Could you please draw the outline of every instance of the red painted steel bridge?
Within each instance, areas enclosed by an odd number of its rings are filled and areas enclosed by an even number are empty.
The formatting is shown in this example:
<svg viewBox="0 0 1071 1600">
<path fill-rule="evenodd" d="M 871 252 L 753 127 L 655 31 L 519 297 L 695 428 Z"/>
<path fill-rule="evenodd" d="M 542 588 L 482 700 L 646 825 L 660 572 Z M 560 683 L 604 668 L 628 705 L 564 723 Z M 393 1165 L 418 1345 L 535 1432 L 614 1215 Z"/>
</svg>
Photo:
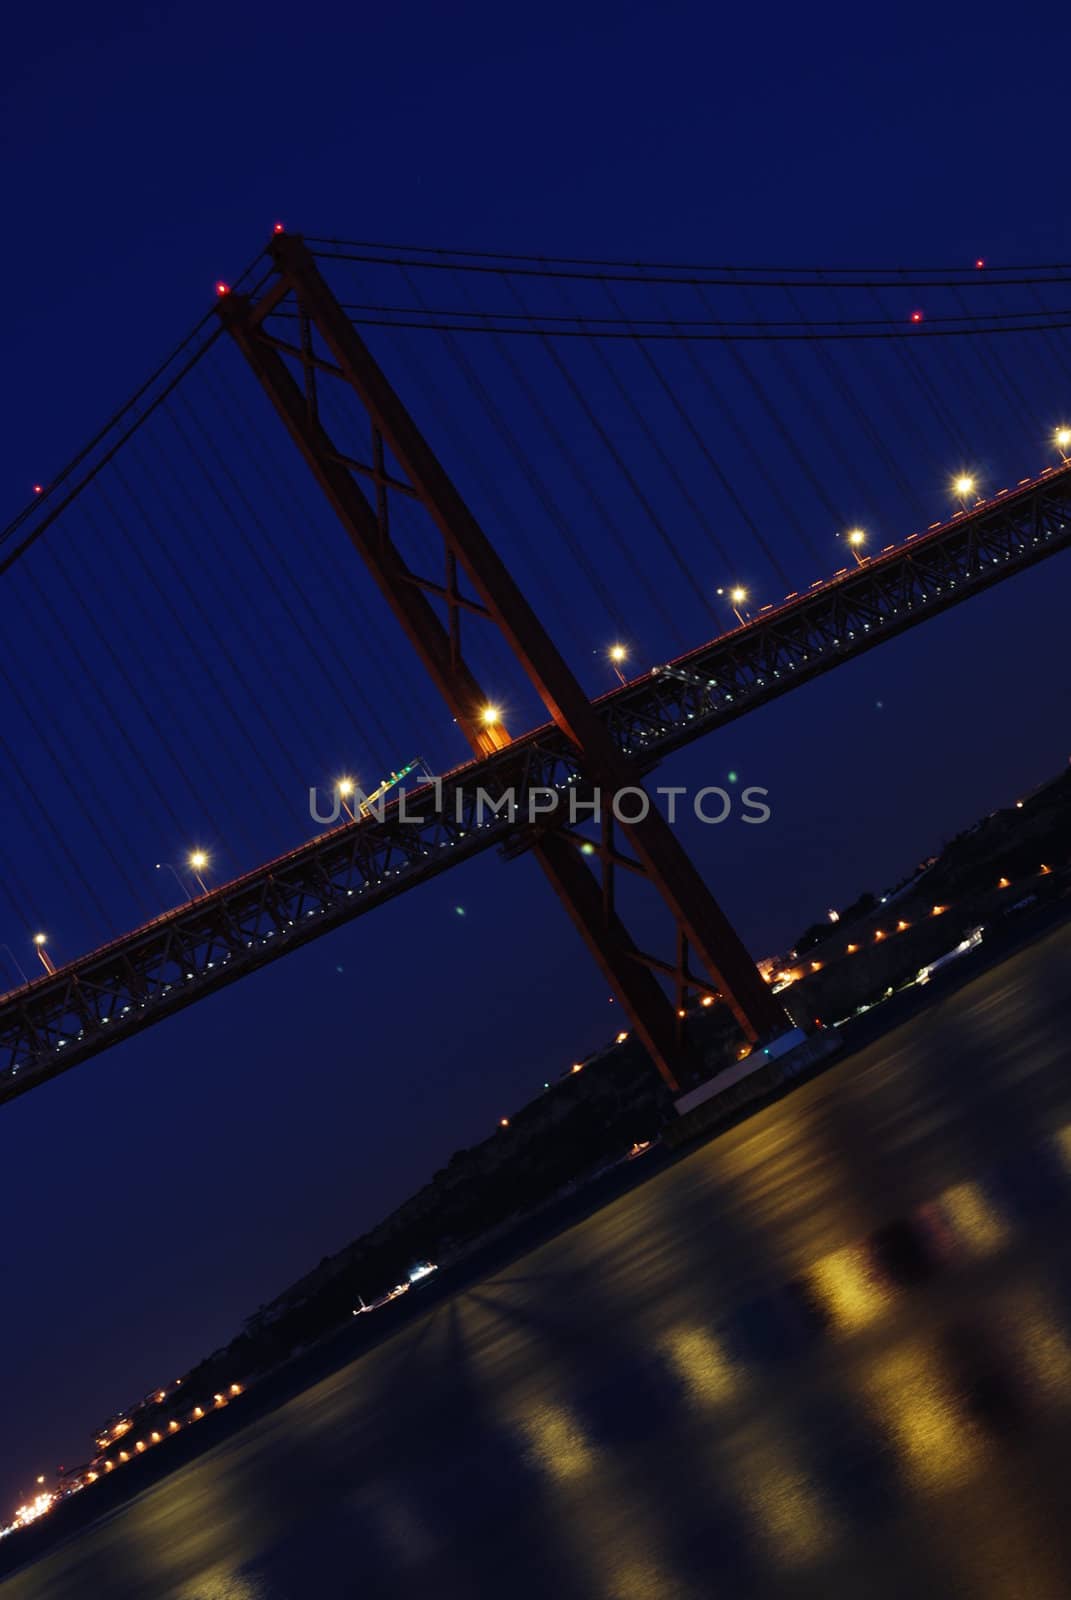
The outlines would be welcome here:
<svg viewBox="0 0 1071 1600">
<path fill-rule="evenodd" d="M 350 820 L 5 995 L 0 1002 L 0 1101 L 12 1098 L 492 846 L 538 860 L 661 1073 L 674 1086 L 686 1046 L 679 1019 L 688 994 L 718 995 L 731 1009 L 746 1039 L 765 1042 L 790 1028 L 790 1022 L 667 821 L 653 806 L 637 822 L 615 822 L 606 809 L 594 833 L 553 818 L 537 825 L 485 810 L 512 789 L 521 805 L 535 788 L 590 797 L 640 785 L 665 756 L 1071 544 L 1071 466 L 1060 464 L 887 549 L 592 701 L 583 689 L 300 237 L 277 233 L 270 243 L 270 268 L 250 294 L 221 287 L 217 309 L 221 327 L 238 348 L 470 746 L 472 761 L 377 814 Z M 546 708 L 547 722 L 521 736 L 506 728 L 465 655 L 463 627 L 496 629 Z M 620 872 L 643 878 L 668 908 L 676 934 L 670 949 L 645 950 L 629 932 L 614 888 Z M 394 536 L 392 508 L 401 501 L 420 509 L 437 535 L 441 563 L 434 579 L 408 565 Z M 322 395 L 341 388 L 367 421 L 368 450 L 358 458 L 335 436 Z"/>
</svg>

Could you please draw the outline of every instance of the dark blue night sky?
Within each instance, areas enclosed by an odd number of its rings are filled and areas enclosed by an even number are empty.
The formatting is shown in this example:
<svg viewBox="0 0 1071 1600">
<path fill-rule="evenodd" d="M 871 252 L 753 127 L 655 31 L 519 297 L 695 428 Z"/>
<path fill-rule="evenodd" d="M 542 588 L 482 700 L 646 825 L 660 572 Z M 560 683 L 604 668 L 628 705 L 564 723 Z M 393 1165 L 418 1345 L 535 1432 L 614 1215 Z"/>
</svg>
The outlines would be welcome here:
<svg viewBox="0 0 1071 1600">
<path fill-rule="evenodd" d="M 1065 111 L 1062 14 L 1049 7 L 1017 21 L 1017 45 L 976 7 L 875 11 L 549 5 L 532 10 L 417 4 L 375 12 L 328 6 L 307 21 L 290 9 L 24 10 L 5 22 L 6 423 L 0 457 L 2 513 L 12 516 L 211 303 L 213 282 L 236 275 L 279 218 L 293 231 L 460 247 L 672 261 L 850 265 L 1058 262 L 1071 258 L 1060 190 Z M 7 1107 L 0 1116 L 2 1349 L 0 1522 L 37 1473 L 84 1458 L 96 1423 L 224 1342 L 259 1303 L 367 1226 L 451 1155 L 620 1026 L 599 977 L 534 866 L 490 854 Z M 67 758 L 68 786 L 40 766 L 37 811 L 64 837 L 121 927 L 174 903 L 153 865 L 203 842 L 224 876 L 301 839 L 304 785 L 425 753 L 440 770 L 466 754 L 385 617 L 353 623 L 339 571 L 351 553 L 287 457 L 329 568 L 315 576 L 300 554 L 277 581 L 306 626 L 295 635 L 275 602 L 243 594 L 216 525 L 199 531 L 180 476 L 153 529 L 183 538 L 166 592 L 200 648 L 188 714 L 221 682 L 259 747 L 247 761 L 220 726 L 126 723 L 129 740 L 67 695 L 69 619 L 90 589 L 125 669 L 151 653 L 152 627 L 115 529 L 74 522 L 0 593 L 7 733 L 19 739 L 21 695 L 34 696 Z M 1067 761 L 1062 557 L 675 757 L 659 782 L 763 784 L 774 812 L 767 828 L 690 828 L 685 838 L 757 957 L 774 951 L 827 907 L 893 880 L 975 816 L 1029 788 Z M 956 399 L 954 426 L 991 489 L 1045 466 L 1048 429 L 1064 417 L 1061 361 L 1011 341 L 1003 353 L 1027 412 L 993 369 Z M 520 521 L 499 539 L 592 692 L 612 686 L 600 656 L 613 633 L 576 587 L 558 590 L 559 552 Z M 2 813 L 8 866 L 29 884 L 60 959 L 108 934 L 23 837 L 17 808 Z M 222 792 L 216 834 L 167 775 L 174 811 L 131 794 L 120 770 L 134 743 L 177 749 L 186 737 Z M 948 513 L 946 480 L 963 455 L 921 412 L 885 435 L 929 522 Z M 726 572 L 681 520 L 675 537 L 704 594 L 741 575 L 765 601 L 784 593 L 723 516 L 738 573 Z M 893 538 L 912 530 L 893 492 L 840 480 L 826 467 L 836 508 Z M 800 588 L 844 562 L 829 517 L 801 508 L 825 564 L 817 567 L 764 512 L 772 544 Z M 651 603 L 620 579 L 637 670 L 679 649 Z M 653 580 L 690 645 L 731 620 L 706 617 L 660 567 Z M 809 452 L 818 436 L 792 385 L 768 369 L 769 391 Z M 233 663 L 212 652 L 213 607 L 247 624 Z M 490 654 L 484 671 L 521 730 L 533 717 Z M 616 554 L 604 535 L 584 529 L 591 563 L 613 586 Z M 305 650 L 309 636 L 341 666 L 320 694 Z M 123 671 L 101 666 L 100 701 L 123 707 Z M 27 930 L 12 918 L 0 938 L 30 963 Z M 149 441 L 127 487 L 158 480 Z M 477 482 L 463 483 L 491 527 L 496 512 Z M 182 680 L 159 668 L 181 721 Z M 519 506 L 523 484 L 505 476 L 497 488 Z M 274 783 L 295 799 L 292 816 L 270 799 Z M 37 580 L 58 610 L 34 610 Z"/>
</svg>

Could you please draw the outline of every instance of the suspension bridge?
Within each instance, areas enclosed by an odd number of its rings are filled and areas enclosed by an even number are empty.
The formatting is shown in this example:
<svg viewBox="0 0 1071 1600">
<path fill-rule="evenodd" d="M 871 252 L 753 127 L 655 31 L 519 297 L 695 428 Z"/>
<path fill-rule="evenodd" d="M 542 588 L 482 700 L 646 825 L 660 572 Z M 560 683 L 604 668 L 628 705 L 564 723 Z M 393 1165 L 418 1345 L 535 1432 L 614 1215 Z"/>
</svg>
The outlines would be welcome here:
<svg viewBox="0 0 1071 1600">
<path fill-rule="evenodd" d="M 663 1076 L 676 1087 L 687 1045 L 681 1019 L 691 995 L 721 1000 L 750 1042 L 774 1040 L 792 1025 L 663 815 L 534 824 L 484 805 L 542 790 L 577 797 L 637 787 L 671 753 L 1063 549 L 1071 538 L 1069 434 L 1038 476 L 1013 479 L 1052 429 L 1071 378 L 1065 342 L 1071 315 L 1051 300 L 1071 279 L 1067 268 L 775 269 L 557 259 L 427 250 L 298 237 L 281 228 L 184 341 L 67 467 L 41 482 L 0 539 L 5 837 L 0 872 L 8 951 L 22 980 L 0 999 L 0 1101 L 12 1098 L 491 847 L 537 859 Z M 308 787 L 353 765 L 378 771 L 419 747 L 446 777 L 308 837 Z M 206 839 L 237 868 L 165 910 L 138 916 L 157 880 L 131 866 Z M 670 931 L 654 950 L 630 933 L 623 879 L 660 898 Z M 619 640 L 615 660 L 645 655 L 649 669 L 604 689 L 605 653 L 591 639 Z M 929 523 L 923 482 L 953 477 L 955 507 Z M 976 460 L 1009 464 L 1009 488 L 979 478 Z M 34 936 L 43 972 L 31 982 L 12 947 L 33 955 Z M 830 573 L 832 538 L 843 539 L 848 564 Z"/>
</svg>

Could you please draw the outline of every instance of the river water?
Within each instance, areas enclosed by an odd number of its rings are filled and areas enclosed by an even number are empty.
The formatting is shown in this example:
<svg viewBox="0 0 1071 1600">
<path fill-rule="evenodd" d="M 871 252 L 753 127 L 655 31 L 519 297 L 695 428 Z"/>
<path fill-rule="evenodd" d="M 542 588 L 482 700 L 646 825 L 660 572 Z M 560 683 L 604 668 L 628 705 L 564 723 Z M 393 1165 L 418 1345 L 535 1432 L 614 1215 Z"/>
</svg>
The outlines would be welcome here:
<svg viewBox="0 0 1071 1600">
<path fill-rule="evenodd" d="M 510 1266 L 437 1302 L 384 1343 L 176 1473 L 1 1587 L 2 1600 L 328 1600 L 349 1596 L 655 1600 L 748 1596 L 968 1596 L 991 1600 L 1058 1600 L 1071 1595 L 1071 1251 L 1071 1044 L 1067 1041 L 1071 930 L 1062 928 Z"/>
</svg>

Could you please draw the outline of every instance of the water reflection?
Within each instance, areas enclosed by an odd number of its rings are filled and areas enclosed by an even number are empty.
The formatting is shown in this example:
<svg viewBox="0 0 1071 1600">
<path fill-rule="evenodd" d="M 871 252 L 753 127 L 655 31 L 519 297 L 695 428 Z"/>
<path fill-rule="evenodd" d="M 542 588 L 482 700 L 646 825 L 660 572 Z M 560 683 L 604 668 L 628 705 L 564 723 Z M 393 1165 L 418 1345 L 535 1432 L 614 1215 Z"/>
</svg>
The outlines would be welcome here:
<svg viewBox="0 0 1071 1600">
<path fill-rule="evenodd" d="M 1009 1228 L 979 1183 L 966 1181 L 953 1186 L 942 1193 L 938 1202 L 948 1218 L 955 1236 L 970 1253 L 980 1255 L 999 1249 L 1009 1241 Z"/>
<path fill-rule="evenodd" d="M 183 1586 L 177 1591 L 176 1600 L 271 1600 L 271 1593 L 265 1581 L 251 1578 L 221 1564 L 200 1576 L 194 1582 Z"/>
<path fill-rule="evenodd" d="M 920 1492 L 965 1483 L 979 1461 L 978 1441 L 933 1350 L 915 1342 L 881 1355 L 864 1382 L 864 1391 L 873 1406 L 880 1429 L 895 1443 L 909 1485 Z"/>
<path fill-rule="evenodd" d="M 791 1441 L 763 1418 L 733 1437 L 732 1469 L 742 1514 L 746 1514 L 753 1525 L 753 1536 L 773 1567 L 793 1567 L 814 1561 L 828 1550 L 834 1538 L 834 1524 L 829 1510 L 823 1503 L 820 1487 L 811 1477 Z"/>
<path fill-rule="evenodd" d="M 1071 1440 L 1071 1271 L 1063 1252 L 1071 1205 L 1071 1085 L 1065 1085 L 1063 1016 L 1023 1026 L 1022 1008 L 1040 1001 L 1005 975 L 977 1008 L 970 1050 L 956 1057 L 957 1009 L 975 1006 L 969 990 L 838 1078 L 834 1071 L 505 1270 L 436 1303 L 366 1356 L 253 1425 L 36 1569 L 0 1586 L 0 1600 L 344 1600 L 358 1592 L 388 1599 L 710 1600 L 711 1596 L 980 1596 L 984 1600 L 1057 1600 L 1068 1591 L 1064 1467 Z M 1030 958 L 1053 994 L 1067 962 L 1065 946 L 1049 972 L 1043 950 Z M 977 1035 L 995 1029 L 981 1082 Z M 924 1154 L 901 1194 L 905 1151 Z"/>
<path fill-rule="evenodd" d="M 742 1369 L 732 1363 L 725 1347 L 711 1332 L 700 1326 L 683 1324 L 671 1329 L 662 1336 L 660 1341 L 664 1357 L 678 1376 L 694 1403 L 704 1407 L 723 1405 L 740 1393 L 747 1380 Z"/>
</svg>

